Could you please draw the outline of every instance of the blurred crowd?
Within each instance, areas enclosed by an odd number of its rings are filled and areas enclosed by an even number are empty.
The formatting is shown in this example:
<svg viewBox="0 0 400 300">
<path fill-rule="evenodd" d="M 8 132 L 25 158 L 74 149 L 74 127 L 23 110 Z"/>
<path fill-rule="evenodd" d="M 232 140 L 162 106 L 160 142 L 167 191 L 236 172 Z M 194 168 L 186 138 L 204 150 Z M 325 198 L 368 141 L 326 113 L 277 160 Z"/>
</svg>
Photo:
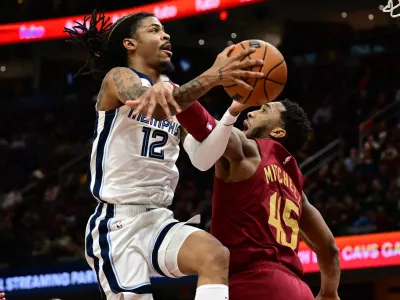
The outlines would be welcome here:
<svg viewBox="0 0 400 300">
<path fill-rule="evenodd" d="M 0 265 L 9 266 L 79 260 L 84 258 L 84 235 L 86 223 L 96 204 L 87 187 L 87 167 L 95 114 L 94 107 L 98 85 L 87 78 L 69 87 L 56 81 L 53 74 L 43 81 L 48 83 L 38 92 L 29 91 L 30 81 L 0 82 L 5 98 L 12 99 L 0 113 L 0 126 L 3 130 L 0 139 L 0 213 L 0 237 L 3 246 L 0 250 Z M 307 148 L 294 154 L 300 163 L 333 141 L 340 139 L 344 146 L 334 160 L 324 162 L 319 170 L 305 177 L 305 190 L 310 200 L 322 214 L 335 235 L 341 235 L 398 230 L 400 226 L 400 169 L 399 165 L 400 135 L 400 123 L 398 117 L 379 112 L 391 105 L 390 113 L 398 109 L 395 102 L 400 100 L 399 85 L 400 69 L 398 63 L 388 63 L 387 55 L 377 55 L 361 60 L 352 66 L 343 61 L 299 67 L 288 61 L 290 72 L 288 84 L 282 96 L 298 102 L 303 106 L 313 124 L 314 130 Z M 184 220 L 195 214 L 202 214 L 202 228 L 208 229 L 210 225 L 213 170 L 201 172 L 192 167 L 183 150 L 178 161 L 180 179 L 172 208 L 177 219 Z M 222 89 L 215 89 L 200 102 L 218 119 L 223 113 L 230 101 Z M 193 74 L 179 72 L 171 77 L 180 84 L 186 81 Z M 203 70 L 191 70 L 198 74 Z"/>
</svg>

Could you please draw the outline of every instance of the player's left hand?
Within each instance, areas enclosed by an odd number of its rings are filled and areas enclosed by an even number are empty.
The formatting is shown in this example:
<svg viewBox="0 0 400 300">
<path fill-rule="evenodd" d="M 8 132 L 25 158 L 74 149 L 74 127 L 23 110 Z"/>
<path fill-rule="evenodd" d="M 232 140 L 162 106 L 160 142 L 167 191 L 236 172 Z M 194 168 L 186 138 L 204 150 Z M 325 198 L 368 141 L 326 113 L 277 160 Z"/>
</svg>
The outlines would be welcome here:
<svg viewBox="0 0 400 300">
<path fill-rule="evenodd" d="M 171 122 L 172 118 L 172 114 L 169 105 L 171 104 L 175 109 L 177 113 L 181 112 L 181 108 L 175 100 L 172 93 L 173 93 L 174 88 L 172 84 L 168 82 L 158 82 L 150 88 L 141 96 L 135 100 L 129 100 L 125 102 L 126 105 L 135 109 L 133 113 L 135 115 L 141 112 L 146 114 L 146 119 L 148 120 L 152 118 L 155 109 L 158 103 L 162 107 L 167 117 Z"/>
<path fill-rule="evenodd" d="M 5 295 L 5 293 L 1 292 L 0 293 L 0 300 L 6 300 Z"/>
<path fill-rule="evenodd" d="M 240 114 L 241 112 L 250 107 L 252 106 L 240 103 L 236 101 L 233 101 L 229 109 L 229 113 L 230 111 L 231 115 L 236 116 Z"/>
</svg>

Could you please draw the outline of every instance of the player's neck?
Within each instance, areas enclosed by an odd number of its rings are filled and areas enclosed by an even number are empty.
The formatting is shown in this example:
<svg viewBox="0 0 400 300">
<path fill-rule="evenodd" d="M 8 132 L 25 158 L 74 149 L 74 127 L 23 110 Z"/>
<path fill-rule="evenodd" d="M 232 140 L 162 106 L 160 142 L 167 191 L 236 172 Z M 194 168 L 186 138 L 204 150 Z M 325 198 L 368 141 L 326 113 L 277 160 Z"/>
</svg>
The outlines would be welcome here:
<svg viewBox="0 0 400 300">
<path fill-rule="evenodd" d="M 128 66 L 138 72 L 142 73 L 146 75 L 151 79 L 153 84 L 157 83 L 160 79 L 161 74 L 160 71 L 151 67 L 150 67 L 143 62 L 143 60 L 138 60 L 132 59 L 128 62 Z"/>
</svg>

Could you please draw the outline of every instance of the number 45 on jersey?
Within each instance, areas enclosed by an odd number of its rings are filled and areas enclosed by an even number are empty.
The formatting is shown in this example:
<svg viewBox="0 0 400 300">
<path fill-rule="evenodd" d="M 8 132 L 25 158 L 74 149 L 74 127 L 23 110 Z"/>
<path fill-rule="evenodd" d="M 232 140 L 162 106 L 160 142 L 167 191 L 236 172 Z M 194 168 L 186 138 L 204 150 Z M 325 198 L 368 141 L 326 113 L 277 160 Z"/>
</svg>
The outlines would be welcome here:
<svg viewBox="0 0 400 300">
<path fill-rule="evenodd" d="M 276 233 L 275 238 L 278 243 L 284 246 L 286 246 L 294 250 L 297 248 L 299 231 L 299 225 L 297 220 L 291 217 L 292 210 L 298 217 L 299 213 L 299 207 L 296 206 L 293 201 L 288 199 L 284 199 L 285 202 L 282 216 L 280 210 L 282 197 L 278 197 L 277 191 L 270 197 L 269 205 L 270 203 L 270 212 L 268 221 L 269 225 L 276 229 Z M 284 230 L 284 226 L 290 228 L 292 233 L 289 242 L 287 239 L 286 231 Z"/>
</svg>

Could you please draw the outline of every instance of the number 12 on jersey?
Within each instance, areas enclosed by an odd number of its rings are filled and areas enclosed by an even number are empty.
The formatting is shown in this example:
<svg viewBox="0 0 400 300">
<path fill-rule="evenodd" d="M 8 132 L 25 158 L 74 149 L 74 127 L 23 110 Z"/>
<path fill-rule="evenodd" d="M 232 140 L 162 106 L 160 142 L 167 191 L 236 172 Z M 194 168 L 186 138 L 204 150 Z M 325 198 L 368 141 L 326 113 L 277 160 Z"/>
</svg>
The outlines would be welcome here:
<svg viewBox="0 0 400 300">
<path fill-rule="evenodd" d="M 299 231 L 299 225 L 296 219 L 291 218 L 291 214 L 292 210 L 298 217 L 299 213 L 299 209 L 292 201 L 288 199 L 284 199 L 285 202 L 284 209 L 282 216 L 280 210 L 282 197 L 278 197 L 277 191 L 270 198 L 270 203 L 269 201 L 270 208 L 268 224 L 276 229 L 276 234 L 275 238 L 278 243 L 284 246 L 286 246 L 294 250 L 297 247 Z M 290 239 L 290 241 L 287 241 L 286 231 L 284 230 L 283 226 L 289 227 L 292 232 Z M 282 225 L 282 218 L 284 223 Z"/>
<path fill-rule="evenodd" d="M 149 127 L 143 127 L 142 132 L 144 133 L 141 151 L 141 156 L 159 159 L 163 160 L 164 158 L 164 150 L 161 150 L 157 151 L 157 148 L 164 147 L 167 142 L 168 138 L 168 134 L 164 131 L 158 129 L 154 130 L 152 134 L 151 133 L 152 129 Z M 150 138 L 155 139 L 159 137 L 161 137 L 161 140 L 155 141 L 150 142 Z"/>
</svg>

